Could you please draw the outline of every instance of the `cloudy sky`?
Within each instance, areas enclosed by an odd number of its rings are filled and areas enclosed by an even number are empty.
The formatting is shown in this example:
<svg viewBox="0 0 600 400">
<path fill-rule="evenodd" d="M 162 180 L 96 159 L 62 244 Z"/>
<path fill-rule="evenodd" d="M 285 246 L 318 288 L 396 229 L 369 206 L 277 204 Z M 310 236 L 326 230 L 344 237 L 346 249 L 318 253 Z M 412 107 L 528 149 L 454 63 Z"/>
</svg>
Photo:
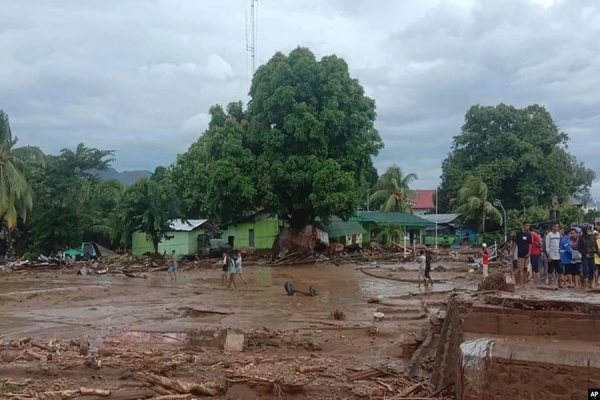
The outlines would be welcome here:
<svg viewBox="0 0 600 400">
<path fill-rule="evenodd" d="M 258 0 L 257 64 L 266 62 L 276 50 L 287 52 L 299 45 L 310 47 L 319 56 L 334 53 L 346 59 L 354 76 L 358 77 L 379 107 L 377 125 L 387 146 L 375 161 L 380 171 L 393 162 L 419 174 L 418 188 L 434 188 L 440 177 L 440 164 L 462 124 L 465 111 L 474 103 L 493 105 L 503 101 L 520 107 L 536 102 L 547 106 L 562 129 L 571 135 L 570 150 L 600 175 L 600 3 L 596 0 L 423 0 L 415 1 L 403 0 Z M 245 33 L 245 14 L 251 0 L 0 0 L 0 107 L 10 114 L 12 127 L 22 143 L 37 144 L 50 153 L 83 142 L 90 146 L 117 150 L 117 170 L 152 169 L 158 164 L 170 164 L 178 152 L 184 152 L 206 127 L 208 107 L 213 104 L 247 98 L 248 72 Z M 594 188 L 595 197 L 600 199 L 600 181 Z"/>
</svg>

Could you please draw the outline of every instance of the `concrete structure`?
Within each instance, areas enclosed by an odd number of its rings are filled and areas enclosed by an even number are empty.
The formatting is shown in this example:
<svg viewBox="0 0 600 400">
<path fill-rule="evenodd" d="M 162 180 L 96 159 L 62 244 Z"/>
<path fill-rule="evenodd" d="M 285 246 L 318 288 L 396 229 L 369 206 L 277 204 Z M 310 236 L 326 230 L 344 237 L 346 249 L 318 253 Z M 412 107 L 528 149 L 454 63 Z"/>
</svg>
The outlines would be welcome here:
<svg viewBox="0 0 600 400">
<path fill-rule="evenodd" d="M 526 295 L 503 293 L 486 295 L 475 301 L 471 295 L 455 295 L 449 302 L 447 315 L 437 341 L 436 360 L 432 383 L 438 387 L 446 387 L 454 383 L 458 400 L 550 399 L 550 400 L 587 398 L 587 388 L 600 388 L 600 336 L 594 334 L 600 327 L 600 299 L 593 295 L 582 293 L 566 293 L 531 290 Z"/>
<path fill-rule="evenodd" d="M 170 222 L 171 230 L 168 235 L 173 237 L 158 244 L 158 252 L 161 254 L 170 254 L 174 249 L 179 256 L 188 255 L 195 255 L 198 251 L 198 236 L 213 231 L 216 229 L 207 219 L 193 219 L 186 222 L 182 220 L 175 220 Z M 147 239 L 146 234 L 141 232 L 134 232 L 132 236 L 132 254 L 138 256 L 148 253 L 153 253 L 154 249 L 151 241 Z"/>
</svg>

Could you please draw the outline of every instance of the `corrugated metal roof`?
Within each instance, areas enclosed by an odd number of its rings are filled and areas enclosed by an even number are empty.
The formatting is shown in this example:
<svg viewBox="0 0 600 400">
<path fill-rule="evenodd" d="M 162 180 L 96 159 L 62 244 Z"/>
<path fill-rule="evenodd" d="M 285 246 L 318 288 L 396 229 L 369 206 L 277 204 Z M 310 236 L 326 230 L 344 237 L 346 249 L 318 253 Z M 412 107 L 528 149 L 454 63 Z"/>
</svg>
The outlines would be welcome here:
<svg viewBox="0 0 600 400">
<path fill-rule="evenodd" d="M 460 214 L 453 213 L 450 213 L 446 214 L 437 214 L 437 221 L 436 218 L 436 214 L 432 214 L 422 215 L 421 217 L 430 221 L 434 223 L 441 224 L 448 224 L 454 221 L 460 217 Z"/>
<path fill-rule="evenodd" d="M 361 225 L 360 223 L 353 221 L 349 221 L 345 222 L 343 221 L 333 220 L 328 224 L 323 226 L 323 229 L 328 233 L 330 238 L 337 238 L 348 235 L 359 234 L 366 234 L 367 232 Z"/>
<path fill-rule="evenodd" d="M 396 212 L 365 211 L 360 211 L 356 216 L 351 219 L 354 221 L 361 221 L 385 224 L 392 224 L 409 227 L 424 227 L 435 226 L 435 223 L 415 215 Z"/>
<path fill-rule="evenodd" d="M 170 227 L 172 231 L 185 231 L 189 232 L 199 227 L 208 221 L 207 219 L 190 219 L 186 221 L 178 219 L 180 220 L 174 220 L 170 221 Z"/>
</svg>

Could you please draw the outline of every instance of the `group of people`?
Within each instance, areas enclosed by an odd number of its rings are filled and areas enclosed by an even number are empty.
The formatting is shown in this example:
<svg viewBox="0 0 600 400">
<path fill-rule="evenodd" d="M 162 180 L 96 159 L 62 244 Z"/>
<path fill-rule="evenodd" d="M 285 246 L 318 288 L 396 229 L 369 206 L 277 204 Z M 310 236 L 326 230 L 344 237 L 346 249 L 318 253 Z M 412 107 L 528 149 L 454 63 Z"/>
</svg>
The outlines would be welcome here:
<svg viewBox="0 0 600 400">
<path fill-rule="evenodd" d="M 580 227 L 573 227 L 562 230 L 557 222 L 553 223 L 550 231 L 544 234 L 530 229 L 529 222 L 523 222 L 521 232 L 511 232 L 510 253 L 513 261 L 513 276 L 517 285 L 525 285 L 532 279 L 534 284 L 544 283 L 550 285 L 555 283 L 559 288 L 566 287 L 573 287 L 592 288 L 598 284 L 598 274 L 600 270 L 600 222 L 595 225 L 586 224 Z M 529 267 L 531 267 L 531 277 L 529 273 Z"/>
<path fill-rule="evenodd" d="M 243 274 L 242 265 L 242 252 L 233 252 L 231 253 L 223 253 L 222 266 L 222 284 L 224 287 L 226 283 L 228 288 L 232 287 L 237 288 L 236 281 L 236 276 L 240 276 L 245 286 L 247 282 Z"/>
</svg>

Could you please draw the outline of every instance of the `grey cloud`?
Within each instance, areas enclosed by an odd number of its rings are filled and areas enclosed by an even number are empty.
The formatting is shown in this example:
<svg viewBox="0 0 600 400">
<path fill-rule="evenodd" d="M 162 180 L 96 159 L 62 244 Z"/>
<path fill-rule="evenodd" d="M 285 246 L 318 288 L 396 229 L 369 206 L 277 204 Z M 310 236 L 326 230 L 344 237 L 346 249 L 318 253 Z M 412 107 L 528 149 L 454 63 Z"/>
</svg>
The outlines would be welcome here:
<svg viewBox="0 0 600 400">
<path fill-rule="evenodd" d="M 441 161 L 447 155 L 453 136 L 459 133 L 466 110 L 474 103 L 490 105 L 502 102 L 523 106 L 536 102 L 547 106 L 561 128 L 571 135 L 570 150 L 597 171 L 600 166 L 596 141 L 600 119 L 600 31 L 600 6 L 593 0 L 562 0 L 547 8 L 529 0 L 486 1 L 480 0 L 424 0 L 420 2 L 339 0 L 328 1 L 260 0 L 257 64 L 267 61 L 278 50 L 286 52 L 299 45 L 309 46 L 319 56 L 334 53 L 344 57 L 378 107 L 377 126 L 387 146 L 374 162 L 381 171 L 393 161 L 419 175 L 418 188 L 434 188 L 439 179 Z M 6 4 L 0 17 L 0 107 L 10 113 L 14 131 L 23 142 L 39 144 L 49 152 L 84 141 L 87 145 L 117 149 L 117 169 L 139 169 L 172 162 L 177 152 L 185 151 L 206 127 L 209 105 L 247 99 L 248 63 L 245 48 L 245 2 L 230 0 L 203 2 L 188 0 L 68 1 L 31 0 Z"/>
</svg>

